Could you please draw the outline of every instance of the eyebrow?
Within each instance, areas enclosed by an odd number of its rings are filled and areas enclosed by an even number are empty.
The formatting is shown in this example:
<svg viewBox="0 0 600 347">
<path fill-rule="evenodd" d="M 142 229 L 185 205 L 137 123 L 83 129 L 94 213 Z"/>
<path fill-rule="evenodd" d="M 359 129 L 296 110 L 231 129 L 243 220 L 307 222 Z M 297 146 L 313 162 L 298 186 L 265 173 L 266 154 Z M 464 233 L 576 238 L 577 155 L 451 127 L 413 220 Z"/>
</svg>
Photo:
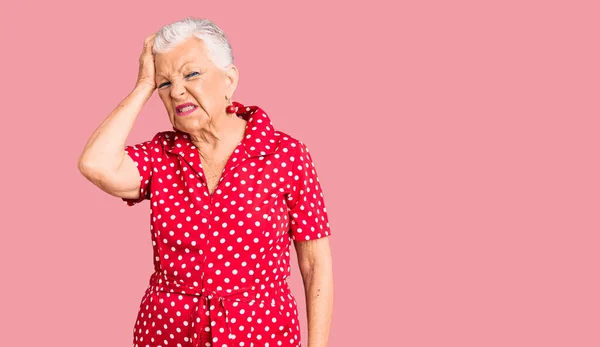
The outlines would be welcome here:
<svg viewBox="0 0 600 347">
<path fill-rule="evenodd" d="M 181 67 L 178 72 L 181 72 L 187 65 L 194 64 L 194 62 L 192 61 L 185 61 L 181 66 Z M 156 77 L 161 77 L 166 78 L 166 76 L 164 74 L 160 73 L 156 73 Z"/>
</svg>

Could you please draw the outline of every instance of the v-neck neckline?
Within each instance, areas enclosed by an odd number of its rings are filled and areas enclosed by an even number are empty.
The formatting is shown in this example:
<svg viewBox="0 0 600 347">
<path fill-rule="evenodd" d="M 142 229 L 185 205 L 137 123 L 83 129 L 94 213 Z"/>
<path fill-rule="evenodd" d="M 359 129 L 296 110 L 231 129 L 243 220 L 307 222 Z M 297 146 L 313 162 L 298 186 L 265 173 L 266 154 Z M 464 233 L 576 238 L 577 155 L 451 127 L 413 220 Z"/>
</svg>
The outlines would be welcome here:
<svg viewBox="0 0 600 347">
<path fill-rule="evenodd" d="M 165 149 L 170 152 L 178 155 L 180 159 L 186 161 L 199 178 L 205 188 L 205 193 L 210 197 L 211 201 L 213 196 L 219 189 L 220 185 L 235 168 L 249 158 L 260 157 L 274 153 L 279 143 L 279 134 L 276 134 L 270 119 L 262 109 L 256 106 L 245 106 L 234 102 L 235 106 L 243 107 L 244 111 L 236 116 L 246 120 L 243 137 L 234 149 L 232 153 L 227 160 L 216 185 L 214 191 L 210 192 L 198 148 L 194 145 L 189 134 L 175 128 L 173 128 L 175 132 L 174 137 L 169 143 L 165 143 Z"/>
<path fill-rule="evenodd" d="M 199 168 L 200 172 L 198 172 L 200 177 L 204 182 L 207 191 L 211 199 L 216 191 L 218 190 L 221 183 L 227 175 L 231 171 L 247 158 L 247 156 L 243 148 L 243 138 L 236 146 L 226 161 L 225 165 L 219 176 L 218 180 L 215 186 L 213 191 L 211 192 L 209 188 L 209 183 L 205 172 L 202 163 L 202 158 L 200 155 L 199 149 L 196 146 L 196 151 L 198 152 L 199 162 Z"/>
</svg>

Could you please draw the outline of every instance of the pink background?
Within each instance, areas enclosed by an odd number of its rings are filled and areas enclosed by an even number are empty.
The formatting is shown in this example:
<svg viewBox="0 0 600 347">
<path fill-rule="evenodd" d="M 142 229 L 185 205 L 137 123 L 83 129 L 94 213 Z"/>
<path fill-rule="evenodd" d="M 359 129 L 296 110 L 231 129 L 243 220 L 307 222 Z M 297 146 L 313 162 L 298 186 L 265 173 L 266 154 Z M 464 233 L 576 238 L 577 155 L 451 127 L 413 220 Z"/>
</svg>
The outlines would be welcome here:
<svg viewBox="0 0 600 347">
<path fill-rule="evenodd" d="M 334 259 L 335 305 L 329 346 L 600 346 L 599 214 L 600 178 L 599 151 L 599 8 L 597 1 L 357 1 L 313 2 L 129 1 L 19 1 L 1 4 L 2 157 L 1 282 L 1 346 L 130 346 L 137 309 L 152 269 L 148 201 L 131 209 L 86 181 L 77 170 L 77 158 L 91 133 L 133 87 L 144 37 L 164 24 L 190 16 L 210 18 L 223 28 L 230 38 L 241 79 L 234 100 L 264 107 L 277 127 L 308 143 L 318 169 L 332 225 L 331 247 Z M 171 126 L 156 93 L 142 112 L 127 143 L 138 143 Z M 294 253 L 292 287 L 302 310 L 302 339 L 306 347 L 305 300 Z"/>
</svg>

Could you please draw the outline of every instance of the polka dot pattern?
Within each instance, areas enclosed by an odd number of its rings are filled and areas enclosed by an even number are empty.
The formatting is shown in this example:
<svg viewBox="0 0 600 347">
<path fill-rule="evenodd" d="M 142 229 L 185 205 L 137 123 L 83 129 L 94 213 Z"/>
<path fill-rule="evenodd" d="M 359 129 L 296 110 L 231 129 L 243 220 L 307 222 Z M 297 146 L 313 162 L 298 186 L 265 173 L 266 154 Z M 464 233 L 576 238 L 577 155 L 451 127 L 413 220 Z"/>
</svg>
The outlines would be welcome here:
<svg viewBox="0 0 600 347">
<path fill-rule="evenodd" d="M 247 120 L 246 135 L 229 158 L 214 193 L 209 193 L 198 150 L 190 140 L 189 135 L 176 129 L 156 134 L 152 140 L 125 147 L 126 153 L 136 162 L 140 176 L 140 199 L 122 199 L 129 207 L 146 200 L 150 201 L 154 270 L 141 302 L 133 332 L 134 347 L 161 346 L 243 346 L 288 347 L 301 345 L 297 303 L 287 283 L 290 273 L 290 240 L 307 241 L 331 235 L 323 194 L 312 158 L 304 143 L 274 128 L 267 114 L 256 106 L 246 107 L 236 102 L 243 111 L 239 116 Z"/>
</svg>

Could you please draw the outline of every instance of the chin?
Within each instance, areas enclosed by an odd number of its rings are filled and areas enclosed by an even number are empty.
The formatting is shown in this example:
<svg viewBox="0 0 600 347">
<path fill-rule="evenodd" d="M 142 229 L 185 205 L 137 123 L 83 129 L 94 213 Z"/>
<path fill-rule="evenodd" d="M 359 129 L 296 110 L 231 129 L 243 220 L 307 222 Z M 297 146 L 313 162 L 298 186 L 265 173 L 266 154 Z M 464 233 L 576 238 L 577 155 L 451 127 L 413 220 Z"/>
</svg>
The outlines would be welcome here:
<svg viewBox="0 0 600 347">
<path fill-rule="evenodd" d="M 181 119 L 176 118 L 173 124 L 174 127 L 184 132 L 189 133 L 202 128 L 206 126 L 206 119 L 201 119 L 194 117 L 194 118 L 187 116 L 183 116 L 185 117 L 180 117 Z"/>
</svg>

